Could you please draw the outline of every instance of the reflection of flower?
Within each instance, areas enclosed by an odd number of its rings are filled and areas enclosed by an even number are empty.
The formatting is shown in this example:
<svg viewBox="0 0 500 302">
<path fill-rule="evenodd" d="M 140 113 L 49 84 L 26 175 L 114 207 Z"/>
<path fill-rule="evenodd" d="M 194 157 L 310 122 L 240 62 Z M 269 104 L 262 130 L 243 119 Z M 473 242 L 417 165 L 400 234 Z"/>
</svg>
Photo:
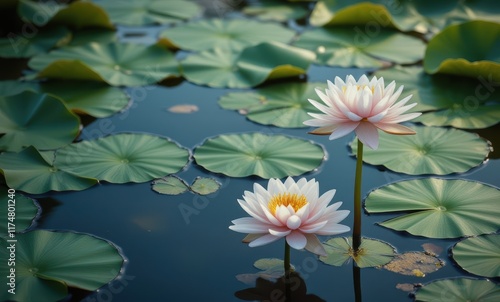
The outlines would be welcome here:
<svg viewBox="0 0 500 302">
<path fill-rule="evenodd" d="M 258 184 L 254 184 L 254 192 L 246 191 L 242 200 L 238 200 L 241 206 L 251 217 L 240 218 L 232 221 L 233 225 L 228 228 L 232 230 L 243 233 L 250 233 L 243 241 L 248 242 L 250 247 L 264 245 L 285 237 L 288 244 L 295 249 L 305 249 L 319 255 L 327 255 L 316 235 L 333 235 L 350 231 L 349 227 L 338 224 L 349 214 L 348 210 L 337 210 L 342 203 L 338 202 L 328 206 L 336 191 L 332 189 L 319 197 L 319 183 L 313 179 L 308 182 L 304 177 L 296 182 L 289 176 L 283 184 L 279 179 L 269 179 L 267 190 Z"/>
<path fill-rule="evenodd" d="M 328 87 L 324 93 L 317 89 L 316 92 L 324 103 L 322 104 L 313 100 L 309 100 L 314 106 L 324 113 L 323 114 L 309 113 L 314 119 L 304 121 L 305 125 L 320 127 L 311 132 L 313 134 L 330 135 L 329 140 L 337 139 L 355 130 L 360 141 L 375 150 L 378 146 L 378 128 L 388 133 L 403 135 L 416 133 L 411 129 L 399 124 L 417 117 L 422 113 L 403 113 L 414 107 L 416 103 L 404 106 L 410 100 L 411 95 L 397 101 L 403 89 L 402 85 L 395 91 L 396 85 L 394 81 L 385 87 L 383 78 L 373 77 L 370 81 L 364 74 L 357 82 L 351 74 L 345 82 L 337 76 L 334 84 L 328 80 Z"/>
</svg>

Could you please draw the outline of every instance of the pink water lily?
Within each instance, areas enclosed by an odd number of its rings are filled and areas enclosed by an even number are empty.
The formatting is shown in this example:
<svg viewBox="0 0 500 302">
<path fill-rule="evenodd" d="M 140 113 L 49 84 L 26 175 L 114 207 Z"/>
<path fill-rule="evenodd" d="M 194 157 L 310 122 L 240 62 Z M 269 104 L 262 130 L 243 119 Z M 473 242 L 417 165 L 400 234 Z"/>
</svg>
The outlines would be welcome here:
<svg viewBox="0 0 500 302">
<path fill-rule="evenodd" d="M 239 204 L 251 217 L 240 218 L 232 221 L 233 225 L 229 227 L 233 231 L 250 234 L 243 241 L 248 242 L 250 247 L 254 247 L 264 245 L 285 237 L 288 244 L 295 249 L 305 249 L 319 255 L 326 255 L 326 251 L 316 235 L 334 235 L 350 231 L 349 227 L 339 224 L 351 211 L 345 210 L 337 210 L 343 203 L 337 202 L 328 206 L 335 194 L 335 190 L 331 190 L 319 196 L 319 183 L 313 179 L 308 181 L 303 177 L 296 182 L 289 176 L 284 183 L 277 179 L 269 179 L 267 189 L 258 184 L 254 184 L 254 192 L 244 191 L 243 200 L 238 200 Z"/>
<path fill-rule="evenodd" d="M 324 113 L 307 113 L 314 118 L 303 122 L 307 126 L 320 127 L 309 133 L 321 135 L 330 135 L 330 140 L 342 137 L 354 131 L 362 143 L 373 149 L 377 149 L 379 138 L 378 129 L 391 134 L 404 135 L 415 134 L 414 130 L 399 124 L 417 117 L 422 114 L 418 112 L 403 114 L 418 103 L 406 104 L 410 99 L 410 95 L 398 101 L 403 89 L 402 85 L 395 91 L 397 84 L 393 81 L 385 87 L 383 78 L 373 77 L 370 81 L 364 74 L 357 82 L 353 76 L 348 75 L 345 82 L 337 76 L 334 83 L 328 80 L 328 87 L 324 93 L 316 88 L 316 92 L 324 104 L 309 99 L 310 103 Z"/>
</svg>

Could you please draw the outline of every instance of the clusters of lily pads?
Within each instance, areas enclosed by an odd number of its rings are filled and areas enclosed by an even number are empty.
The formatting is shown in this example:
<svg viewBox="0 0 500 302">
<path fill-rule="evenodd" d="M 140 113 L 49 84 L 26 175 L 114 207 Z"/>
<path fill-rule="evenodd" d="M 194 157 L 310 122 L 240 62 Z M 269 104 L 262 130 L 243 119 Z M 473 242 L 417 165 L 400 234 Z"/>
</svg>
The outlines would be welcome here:
<svg viewBox="0 0 500 302">
<path fill-rule="evenodd" d="M 253 122 L 285 128 L 300 128 L 308 117 L 306 113 L 316 111 L 306 99 L 315 98 L 314 89 L 325 84 L 296 82 L 262 84 L 271 80 L 303 77 L 311 64 L 377 69 L 375 75 L 405 86 L 404 97 L 410 93 L 419 105 L 413 109 L 425 113 L 416 120 L 426 126 L 413 126 L 416 136 L 396 137 L 382 134 L 378 151 L 366 150 L 364 161 L 400 173 L 425 177 L 395 183 L 374 190 L 367 196 L 365 206 L 369 213 L 397 213 L 402 215 L 380 223 L 383 227 L 431 238 L 464 238 L 451 248 L 451 256 L 458 265 L 472 274 L 489 278 L 500 277 L 498 221 L 500 193 L 498 188 L 465 179 L 426 177 L 466 172 L 483 163 L 492 150 L 488 140 L 460 129 L 483 129 L 497 124 L 500 117 L 499 93 L 494 83 L 500 81 L 498 10 L 487 1 L 434 1 L 442 13 L 437 15 L 415 1 L 401 1 L 399 6 L 387 5 L 387 1 L 358 2 L 325 0 L 316 2 L 307 20 L 309 25 L 297 31 L 276 22 L 307 18 L 309 11 L 304 3 L 268 1 L 245 7 L 242 12 L 266 21 L 243 19 L 205 19 L 189 21 L 201 14 L 201 8 L 193 2 L 180 0 L 80 1 L 57 5 L 26 0 L 12 1 L 21 20 L 38 28 L 33 37 L 17 33 L 0 40 L 0 58 L 32 58 L 27 62 L 30 69 L 21 80 L 0 82 L 0 170 L 10 188 L 33 194 L 51 191 L 82 190 L 101 182 L 121 183 L 153 181 L 152 189 L 163 194 L 180 194 L 188 190 L 200 194 L 211 194 L 221 187 L 212 179 L 197 178 L 191 185 L 171 174 L 179 172 L 193 159 L 208 171 L 234 177 L 280 178 L 299 175 L 319 168 L 327 154 L 322 146 L 314 142 L 283 135 L 255 133 L 225 134 L 207 139 L 191 151 L 167 138 L 147 134 L 121 133 L 88 141 L 74 142 L 81 131 L 81 115 L 103 118 L 127 108 L 130 100 L 120 87 L 151 85 L 172 77 L 182 77 L 195 84 L 224 88 L 257 89 L 229 93 L 218 101 L 224 109 L 237 110 Z M 125 261 L 119 249 L 105 240 L 78 233 L 37 230 L 18 234 L 19 251 L 31 251 L 19 259 L 18 268 L 25 273 L 17 285 L 24 301 L 33 301 L 43 296 L 48 302 L 66 297 L 68 286 L 94 290 L 116 277 Z M 359 267 L 381 266 L 400 258 L 393 247 L 377 240 L 362 240 L 362 253 L 353 254 L 351 238 L 334 238 L 323 243 L 329 255 L 319 258 L 329 265 L 341 265 L 353 258 Z M 474 299 L 482 295 L 500 296 L 498 287 L 487 280 L 460 278 L 431 282 L 416 291 L 418 301 L 430 301 L 445 288 L 450 294 L 449 299 Z M 148 45 L 119 42 L 114 30 L 117 24 L 140 26 L 155 24 L 169 25 L 160 33 L 156 43 Z M 17 231 L 29 228 L 41 209 L 31 198 L 19 197 L 17 210 Z M 0 239 L 0 260 L 7 257 L 4 239 Z M 82 264 L 79 257 L 96 259 L 95 265 Z M 356 144 L 350 143 L 352 154 L 356 154 Z M 63 269 L 52 266 L 55 262 L 64 264 Z M 40 250 L 29 250 L 35 242 Z M 283 264 L 274 262 L 266 270 Z M 64 273 L 78 269 L 79 275 Z M 32 260 L 33 254 L 46 256 Z"/>
</svg>

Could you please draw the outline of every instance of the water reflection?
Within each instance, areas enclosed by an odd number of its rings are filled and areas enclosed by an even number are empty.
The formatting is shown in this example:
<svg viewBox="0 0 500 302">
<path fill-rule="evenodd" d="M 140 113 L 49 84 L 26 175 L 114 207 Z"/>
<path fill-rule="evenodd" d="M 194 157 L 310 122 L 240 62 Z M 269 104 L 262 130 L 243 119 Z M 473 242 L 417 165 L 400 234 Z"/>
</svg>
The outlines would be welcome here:
<svg viewBox="0 0 500 302">
<path fill-rule="evenodd" d="M 352 268 L 353 266 L 353 278 L 354 290 L 355 302 L 360 302 L 362 301 L 361 282 L 361 276 L 360 267 L 357 266 L 353 260 Z"/>
<path fill-rule="evenodd" d="M 249 301 L 278 302 L 306 302 L 327 301 L 322 299 L 316 295 L 307 293 L 307 287 L 305 281 L 301 278 L 299 274 L 295 272 L 290 272 L 288 283 L 284 276 L 276 280 L 276 282 L 270 281 L 260 277 L 257 278 L 255 287 L 249 288 L 235 292 L 235 296 L 240 299 L 245 301 Z"/>
</svg>

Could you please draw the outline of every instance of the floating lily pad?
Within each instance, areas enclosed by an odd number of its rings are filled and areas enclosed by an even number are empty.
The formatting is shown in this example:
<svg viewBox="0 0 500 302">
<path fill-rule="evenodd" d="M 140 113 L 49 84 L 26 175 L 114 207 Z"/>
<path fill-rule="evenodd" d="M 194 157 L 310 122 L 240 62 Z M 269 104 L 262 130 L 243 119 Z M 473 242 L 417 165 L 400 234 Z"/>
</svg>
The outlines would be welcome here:
<svg viewBox="0 0 500 302">
<path fill-rule="evenodd" d="M 383 266 L 384 269 L 400 274 L 405 275 L 420 277 L 425 277 L 429 273 L 435 272 L 443 267 L 445 263 L 440 259 L 435 256 L 428 254 L 424 252 L 407 252 L 402 254 L 398 254 L 388 263 Z"/>
<path fill-rule="evenodd" d="M 245 133 L 243 134 L 227 134 L 208 139 L 194 150 L 194 157 L 197 163 L 206 169 L 216 173 L 221 173 L 233 177 L 244 177 L 252 175 L 256 175 L 266 179 L 273 178 L 282 178 L 288 176 L 296 176 L 316 169 L 322 162 L 325 157 L 325 152 L 321 146 L 306 140 L 280 135 L 270 135 L 259 133 Z"/>
<path fill-rule="evenodd" d="M 183 180 L 175 176 L 168 176 L 161 179 L 155 180 L 152 184 L 152 190 L 157 192 L 161 194 L 174 195 L 178 195 L 183 193 L 187 191 L 189 187 Z"/>
<path fill-rule="evenodd" d="M 434 281 L 424 285 L 417 290 L 415 296 L 415 301 L 426 302 L 436 301 L 436 297 L 440 298 L 442 301 L 465 302 L 473 301 L 490 302 L 500 301 L 500 287 L 496 284 L 488 280 L 480 280 L 465 278 L 453 278 Z"/>
<path fill-rule="evenodd" d="M 447 75 L 429 75 L 420 67 L 397 67 L 379 71 L 374 74 L 388 81 L 396 80 L 398 84 L 405 86 L 404 92 L 401 96 L 413 95 L 411 100 L 419 104 L 411 110 L 419 112 L 428 110 L 415 120 L 429 126 L 451 126 L 466 129 L 477 129 L 489 127 L 499 122 L 500 118 L 500 106 L 497 102 L 500 97 L 500 90 L 494 88 L 496 84 L 486 79 L 477 80 L 466 77 L 455 77 Z"/>
<path fill-rule="evenodd" d="M 40 149 L 52 149 L 60 147 L 70 143 L 75 139 L 79 132 L 80 122 L 79 118 L 68 110 L 60 100 L 49 95 L 45 94 L 40 94 L 28 91 L 12 96 L 0 97 L 0 133 L 4 134 L 0 139 L 0 150 L 13 151 L 18 151 L 27 146 L 32 145 Z"/>
<path fill-rule="evenodd" d="M 264 20 L 271 20 L 281 22 L 285 22 L 289 20 L 295 20 L 303 18 L 308 14 L 308 10 L 305 6 L 301 4 L 291 3 L 284 3 L 278 0 L 268 0 L 268 1 L 256 3 L 244 7 L 242 11 L 244 13 L 251 16 L 255 16 L 257 19 Z"/>
<path fill-rule="evenodd" d="M 37 78 L 51 78 L 102 81 L 115 86 L 139 86 L 153 84 L 168 77 L 178 75 L 178 64 L 173 55 L 168 49 L 158 45 L 145 46 L 140 44 L 122 43 L 115 43 L 103 44 L 92 43 L 79 46 L 65 47 L 46 54 L 33 57 L 28 63 L 29 67 L 37 71 Z"/>
<path fill-rule="evenodd" d="M 125 1 L 115 0 L 92 0 L 97 4 L 103 8 L 109 15 L 113 23 L 125 25 L 137 25 L 135 26 L 156 24 L 177 23 L 187 19 L 193 18 L 201 13 L 201 8 L 195 3 L 191 1 L 173 0 L 164 1 L 160 0 L 129 0 Z"/>
<path fill-rule="evenodd" d="M 44 2 L 25 0 L 19 0 L 18 13 L 24 21 L 35 24 L 37 26 L 43 26 L 47 24 L 54 24 L 65 25 L 77 29 L 87 27 L 113 29 L 113 27 L 105 11 L 97 5 L 87 1 L 75 1 L 69 4 L 61 4 L 54 2 Z"/>
<path fill-rule="evenodd" d="M 271 281 L 275 281 L 275 280 L 284 276 L 284 261 L 280 259 L 274 258 L 263 258 L 258 260 L 254 262 L 254 267 L 260 270 L 259 272 L 255 273 L 240 274 L 235 277 L 242 282 L 250 285 L 255 284 L 256 279 L 260 278 Z M 294 269 L 293 265 L 290 266 Z"/>
<path fill-rule="evenodd" d="M 498 218 L 500 214 L 500 190 L 474 181 L 458 180 L 449 180 L 434 178 L 424 178 L 397 182 L 372 191 L 367 197 L 365 203 L 366 210 L 370 213 L 406 212 L 395 218 L 379 223 L 381 226 L 400 231 L 406 231 L 413 235 L 435 238 L 453 238 L 476 235 L 494 232 L 498 230 Z"/>
<path fill-rule="evenodd" d="M 71 40 L 68 45 L 71 46 L 80 46 L 94 42 L 100 44 L 105 44 L 114 43 L 118 42 L 118 36 L 116 31 L 99 29 L 94 29 L 84 29 L 76 31 L 73 31 L 73 35 Z"/>
<path fill-rule="evenodd" d="M 213 178 L 197 177 L 194 181 L 190 188 L 192 191 L 200 195 L 208 195 L 214 193 L 218 191 L 221 185 L 221 184 L 214 179 Z"/>
<path fill-rule="evenodd" d="M 414 126 L 410 128 L 417 132 L 415 135 L 400 136 L 388 134 L 384 132 L 380 133 L 378 150 L 374 150 L 368 149 L 364 150 L 363 161 L 373 165 L 382 165 L 391 170 L 397 172 L 414 175 L 430 174 L 441 175 L 465 172 L 483 163 L 491 150 L 490 144 L 486 141 L 475 134 L 461 130 L 432 127 Z M 357 151 L 356 137 L 350 144 L 353 156 Z"/>
<path fill-rule="evenodd" d="M 118 249 L 109 242 L 89 235 L 69 232 L 57 232 L 42 230 L 38 230 L 16 235 L 16 293 L 15 297 L 16 301 L 25 301 L 30 302 L 59 301 L 67 295 L 67 286 L 92 291 L 106 284 L 118 276 L 124 260 Z M 7 264 L 9 257 L 8 242 L 0 238 L 0 259 L 3 263 Z M 12 296 L 5 289 L 0 295 L 2 301 L 11 300 Z M 7 265 L 1 265 L 0 269 L 1 275 L 9 276 L 9 269 Z"/>
<path fill-rule="evenodd" d="M 37 34 L 27 38 L 25 35 L 19 34 L 11 33 L 5 38 L 0 38 L 0 57 L 9 58 L 27 58 L 39 54 L 44 53 L 55 47 L 59 46 L 64 43 L 69 41 L 71 35 L 70 31 L 62 27 L 56 27 L 58 28 L 40 30 Z"/>
<path fill-rule="evenodd" d="M 363 68 L 383 66 L 385 61 L 403 64 L 415 63 L 423 58 L 425 45 L 422 41 L 414 37 L 409 36 L 390 29 L 381 29 L 377 35 L 369 36 L 360 35 L 356 30 L 356 27 L 337 27 L 333 28 L 317 28 L 303 32 L 293 44 L 298 47 L 314 51 L 317 55 L 317 62 L 324 65 L 346 67 L 358 67 Z"/>
<path fill-rule="evenodd" d="M 55 163 L 60 169 L 85 177 L 90 177 L 114 183 L 144 182 L 180 171 L 187 164 L 189 157 L 189 151 L 170 140 L 166 138 L 145 134 L 122 133 L 72 144 L 57 150 Z"/>
<path fill-rule="evenodd" d="M 181 63 L 184 76 L 191 82 L 202 85 L 207 85 L 212 87 L 245 88 L 249 88 L 260 84 L 267 80 L 283 78 L 296 76 L 304 74 L 315 57 L 314 53 L 306 50 L 279 43 L 269 43 L 265 42 L 257 45 L 245 48 L 240 54 L 234 53 L 227 49 L 221 48 L 217 48 L 190 55 L 184 60 Z"/>
<path fill-rule="evenodd" d="M 240 92 L 230 93 L 222 97 L 219 101 L 219 105 L 225 109 L 236 109 L 241 113 L 245 114 L 248 119 L 260 124 L 277 126 L 287 128 L 298 128 L 307 127 L 302 123 L 310 117 L 307 112 L 319 112 L 308 100 L 317 96 L 314 89 L 321 87 L 323 90 L 327 86 L 322 83 L 287 83 L 267 86 L 263 88 L 255 90 L 255 93 Z"/>
<path fill-rule="evenodd" d="M 0 237 L 4 237 L 8 239 L 11 239 L 16 235 L 8 237 L 9 234 L 13 232 L 21 232 L 30 227 L 36 219 L 41 209 L 36 201 L 23 195 L 18 192 L 9 192 L 7 187 L 0 186 Z M 16 216 L 9 216 L 9 213 L 14 213 Z M 13 208 L 15 211 L 9 211 L 9 208 Z"/>
<path fill-rule="evenodd" d="M 227 49 L 233 51 L 239 51 L 245 47 L 258 44 L 262 42 L 275 42 L 288 43 L 294 36 L 295 32 L 278 24 L 270 23 L 264 23 L 253 20 L 237 19 L 230 20 L 216 19 L 211 19 L 192 22 L 167 29 L 160 33 L 160 43 L 173 46 L 177 48 L 197 51 L 206 50 L 217 47 Z"/>
<path fill-rule="evenodd" d="M 47 161 L 34 147 L 29 147 L 18 153 L 6 153 L 0 154 L 0 169 L 4 175 L 8 186 L 17 190 L 26 192 L 32 194 L 40 194 L 51 191 L 83 190 L 97 184 L 97 179 L 86 178 L 80 177 L 70 173 L 61 170 Z"/>
<path fill-rule="evenodd" d="M 500 46 L 500 24 L 496 22 L 476 21 L 469 22 L 450 26 L 446 28 L 431 39 L 428 44 L 423 63 L 425 71 L 432 74 L 437 73 L 453 74 L 474 77 L 481 77 L 496 82 L 500 81 Z M 473 49 L 468 46 L 474 45 Z"/>
<path fill-rule="evenodd" d="M 352 237 L 335 237 L 323 243 L 328 256 L 320 256 L 320 260 L 326 264 L 334 266 L 341 266 L 347 263 L 353 258 L 359 268 L 372 267 L 379 267 L 391 261 L 395 255 L 395 248 L 389 244 L 379 240 L 367 238 L 362 238 L 358 253 L 354 253 L 352 246 Z"/>
<path fill-rule="evenodd" d="M 473 274 L 486 277 L 500 277 L 500 235 L 496 234 L 489 234 L 465 239 L 456 244 L 452 249 L 453 259 L 465 270 Z"/>
</svg>

